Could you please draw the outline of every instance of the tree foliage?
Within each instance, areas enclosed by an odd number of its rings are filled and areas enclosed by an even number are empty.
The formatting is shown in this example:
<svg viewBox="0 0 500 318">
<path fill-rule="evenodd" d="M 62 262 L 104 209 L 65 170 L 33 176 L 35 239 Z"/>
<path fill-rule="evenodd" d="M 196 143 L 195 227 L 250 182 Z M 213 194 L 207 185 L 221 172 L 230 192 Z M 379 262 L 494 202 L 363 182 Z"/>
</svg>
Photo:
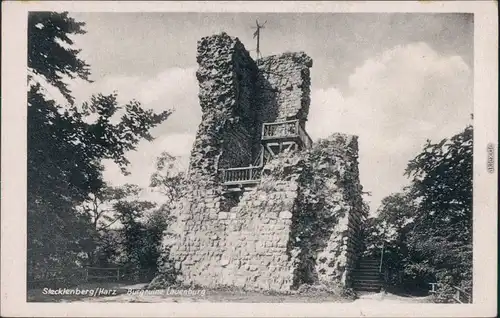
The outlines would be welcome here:
<svg viewBox="0 0 500 318">
<path fill-rule="evenodd" d="M 388 283 L 394 285 L 402 283 L 400 274 L 403 270 L 408 261 L 408 248 L 407 243 L 408 235 L 413 225 L 413 218 L 416 211 L 416 206 L 409 196 L 408 189 L 404 189 L 404 191 L 399 193 L 395 193 L 383 199 L 375 217 L 371 217 L 367 219 L 365 224 L 364 243 L 366 248 L 365 253 L 373 257 L 380 258 L 383 252 L 383 263 L 387 274 Z"/>
<path fill-rule="evenodd" d="M 413 177 L 412 197 L 419 201 L 420 209 L 425 212 L 418 215 L 416 219 L 416 230 L 423 229 L 427 231 L 432 230 L 434 235 L 438 235 L 452 241 L 459 241 L 465 244 L 472 243 L 472 196 L 473 130 L 472 126 L 467 126 L 465 130 L 449 139 L 444 139 L 435 145 L 428 141 L 421 153 L 409 163 L 406 172 L 408 176 Z"/>
<path fill-rule="evenodd" d="M 179 197 L 185 175 L 179 164 L 179 158 L 173 156 L 167 152 L 162 152 L 156 160 L 156 171 L 151 175 L 150 182 L 150 187 L 157 189 L 171 202 L 175 201 Z"/>
<path fill-rule="evenodd" d="M 470 287 L 472 282 L 472 196 L 473 126 L 467 126 L 462 132 L 436 143 L 427 141 L 420 154 L 410 161 L 405 172 L 411 179 L 411 185 L 402 192 L 391 195 L 383 200 L 377 216 L 369 220 L 366 227 L 367 241 L 377 246 L 373 251 L 380 250 L 381 244 L 385 246 L 385 265 L 403 272 L 405 284 L 427 288 L 427 283 L 438 282 L 446 288 L 451 285 Z"/>
<path fill-rule="evenodd" d="M 473 173 L 473 126 L 467 126 L 461 133 L 435 144 L 427 142 L 422 153 L 409 163 L 407 170 L 407 175 L 411 176 L 413 185 L 411 194 L 414 201 L 419 202 L 419 208 L 415 216 L 414 225 L 407 244 L 411 247 L 412 258 L 417 261 L 408 269 L 413 270 L 415 276 L 426 274 L 434 276 L 436 280 L 444 284 L 453 285 L 464 285 L 470 287 L 472 280 L 472 225 L 473 189 L 472 185 Z"/>
<path fill-rule="evenodd" d="M 157 271 L 157 261 L 160 256 L 161 248 L 162 235 L 167 226 L 168 218 L 168 214 L 163 211 L 163 206 L 158 208 L 156 204 L 152 202 L 140 199 L 135 193 L 127 199 L 123 199 L 119 200 L 113 204 L 113 208 L 121 226 L 119 229 L 120 237 L 120 241 L 116 242 L 120 247 L 122 254 L 118 265 L 124 266 L 132 276 L 144 276 L 140 273 L 147 273 L 149 279 L 153 278 L 151 275 Z"/>
<path fill-rule="evenodd" d="M 118 104 L 116 94 L 106 95 L 98 94 L 82 105 L 77 107 L 66 79 L 90 80 L 90 66 L 79 57 L 80 50 L 73 48 L 72 36 L 85 33 L 83 22 L 77 22 L 66 13 L 48 12 L 31 12 L 28 18 L 28 67 L 29 71 L 28 110 L 28 253 L 29 275 L 32 279 L 42 268 L 74 265 L 82 251 L 82 244 L 86 244 L 92 239 L 90 219 L 80 216 L 76 208 L 87 199 L 90 193 L 94 193 L 104 186 L 102 159 L 112 159 L 125 173 L 128 162 L 126 152 L 134 150 L 141 139 L 153 140 L 149 130 L 168 118 L 170 112 L 155 113 L 151 110 L 144 110 L 136 100 L 123 105 Z M 47 85 L 55 87 L 68 102 L 65 106 L 46 96 Z"/>
<path fill-rule="evenodd" d="M 120 266 L 125 267 L 131 276 L 146 272 L 150 274 L 156 272 L 162 248 L 161 243 L 163 238 L 163 234 L 172 218 L 170 214 L 173 204 L 179 197 L 183 181 L 183 173 L 177 158 L 164 151 L 156 160 L 156 170 L 151 176 L 151 187 L 158 190 L 167 201 L 159 206 L 152 202 L 140 199 L 143 189 L 133 184 L 127 184 L 117 187 L 108 186 L 100 188 L 97 192 L 90 195 L 83 207 L 83 212 L 91 221 L 95 228 L 94 232 L 96 245 L 90 248 L 89 258 L 93 264 L 100 266 Z"/>
<path fill-rule="evenodd" d="M 73 103 L 74 99 L 68 86 L 64 79 L 64 75 L 72 79 L 79 78 L 89 81 L 90 71 L 90 66 L 78 57 L 80 50 L 74 48 L 68 47 L 74 44 L 70 36 L 85 33 L 83 28 L 85 24 L 82 22 L 78 22 L 69 16 L 67 12 L 60 13 L 54 12 L 31 12 L 28 17 L 28 67 L 32 69 L 34 73 L 42 76 L 50 84 L 56 87 L 69 102 Z"/>
</svg>

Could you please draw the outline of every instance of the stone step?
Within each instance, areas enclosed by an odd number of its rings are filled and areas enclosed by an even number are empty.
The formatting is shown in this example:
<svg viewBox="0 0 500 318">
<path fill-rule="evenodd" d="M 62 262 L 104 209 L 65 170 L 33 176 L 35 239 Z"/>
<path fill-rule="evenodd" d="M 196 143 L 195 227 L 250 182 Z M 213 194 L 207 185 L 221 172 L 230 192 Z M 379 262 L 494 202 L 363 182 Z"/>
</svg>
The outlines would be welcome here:
<svg viewBox="0 0 500 318">
<path fill-rule="evenodd" d="M 358 277 L 353 277 L 353 282 L 366 283 L 380 283 L 380 278 L 376 277 L 377 278 L 362 277 L 364 278 Z"/>
<path fill-rule="evenodd" d="M 362 263 L 378 263 L 381 261 L 377 259 L 360 259 L 359 262 Z"/>
<path fill-rule="evenodd" d="M 353 283 L 352 286 L 353 289 L 358 290 L 379 290 L 384 287 L 381 285 L 383 284 L 359 284 Z"/>
<path fill-rule="evenodd" d="M 359 285 L 353 284 L 352 287 L 353 289 L 358 290 L 366 290 L 364 291 L 373 290 L 379 290 L 383 287 L 380 285 Z"/>
<path fill-rule="evenodd" d="M 379 270 L 377 269 L 372 270 L 370 269 L 371 270 L 363 269 L 357 269 L 352 272 L 353 273 L 360 273 L 365 274 L 363 273 L 372 274 L 379 274 Z"/>
<path fill-rule="evenodd" d="M 381 287 L 375 286 L 353 286 L 353 289 L 357 291 L 377 292 L 379 292 L 381 289 Z"/>
<path fill-rule="evenodd" d="M 354 285 L 359 285 L 380 286 L 382 285 L 382 282 L 379 280 L 354 280 L 352 281 Z"/>
<path fill-rule="evenodd" d="M 352 269 L 355 271 L 377 271 L 377 273 L 380 269 L 380 267 L 378 266 L 374 267 L 376 266 L 360 266 Z"/>
<path fill-rule="evenodd" d="M 380 268 L 380 266 L 370 266 L 363 265 L 353 268 L 353 270 L 374 270 L 378 271 Z"/>
<path fill-rule="evenodd" d="M 360 279 L 353 278 L 352 281 L 356 283 L 369 284 L 380 284 L 381 282 L 381 280 L 377 278 L 358 278 Z"/>
<path fill-rule="evenodd" d="M 361 271 L 371 271 L 376 272 L 374 271 L 378 272 L 380 268 L 378 267 L 380 266 L 374 267 L 373 267 L 361 266 L 363 267 L 359 267 L 354 270 Z"/>
<path fill-rule="evenodd" d="M 361 264 L 366 265 L 378 265 L 381 263 L 378 261 L 371 262 L 362 261 L 358 263 L 361 265 Z"/>
<path fill-rule="evenodd" d="M 380 276 L 379 272 L 352 272 L 352 277 L 373 277 L 380 278 Z"/>
</svg>

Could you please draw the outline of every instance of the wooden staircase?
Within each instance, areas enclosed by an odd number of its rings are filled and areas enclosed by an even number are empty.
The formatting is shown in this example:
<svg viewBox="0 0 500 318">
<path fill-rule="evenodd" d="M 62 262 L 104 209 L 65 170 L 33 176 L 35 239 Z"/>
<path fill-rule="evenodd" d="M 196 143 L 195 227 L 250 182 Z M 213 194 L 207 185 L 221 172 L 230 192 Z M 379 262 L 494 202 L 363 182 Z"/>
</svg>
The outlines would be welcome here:
<svg viewBox="0 0 500 318">
<path fill-rule="evenodd" d="M 383 282 L 380 275 L 380 260 L 373 258 L 364 258 L 360 260 L 357 268 L 352 272 L 352 280 L 353 284 L 352 286 L 354 290 L 359 291 L 379 292 L 383 286 Z"/>
</svg>

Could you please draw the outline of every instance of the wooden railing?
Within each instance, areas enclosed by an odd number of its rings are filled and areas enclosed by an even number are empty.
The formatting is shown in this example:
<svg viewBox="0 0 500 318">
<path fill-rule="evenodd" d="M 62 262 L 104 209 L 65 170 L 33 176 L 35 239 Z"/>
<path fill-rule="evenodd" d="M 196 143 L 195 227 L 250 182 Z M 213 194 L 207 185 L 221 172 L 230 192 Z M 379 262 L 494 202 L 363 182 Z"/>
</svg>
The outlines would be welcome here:
<svg viewBox="0 0 500 318">
<path fill-rule="evenodd" d="M 262 168 L 261 166 L 251 166 L 249 167 L 244 167 L 230 168 L 222 170 L 222 175 L 224 185 L 237 184 L 246 184 L 255 183 L 259 181 Z"/>
<path fill-rule="evenodd" d="M 120 268 L 110 268 L 90 267 L 86 267 L 86 281 L 92 281 L 96 280 L 111 281 L 116 280 L 114 281 L 119 281 L 121 276 L 120 275 Z M 123 269 L 121 274 L 123 275 Z"/>
<path fill-rule="evenodd" d="M 452 286 L 455 292 L 454 292 L 453 296 L 450 295 L 452 300 L 458 303 L 472 303 L 472 294 L 456 286 Z M 429 283 L 430 287 L 431 285 L 431 290 L 428 292 L 432 294 L 437 294 L 439 293 L 438 289 L 441 284 L 437 283 Z"/>
<path fill-rule="evenodd" d="M 115 282 L 119 281 L 134 282 L 142 282 L 151 281 L 156 273 L 156 269 L 138 269 L 123 267 L 88 267 L 76 268 L 69 270 L 65 268 L 64 273 L 60 270 L 53 270 L 45 271 L 43 276 L 36 279 L 30 278 L 27 279 L 27 285 L 29 289 L 48 287 L 69 287 L 90 282 Z"/>
<path fill-rule="evenodd" d="M 264 140 L 286 138 L 299 138 L 305 148 L 310 148 L 312 145 L 312 141 L 307 133 L 300 124 L 300 120 L 290 120 L 286 121 L 267 123 L 263 124 L 262 134 L 261 138 Z"/>
<path fill-rule="evenodd" d="M 458 287 L 454 286 L 452 287 L 455 289 L 455 293 L 452 299 L 458 303 L 472 303 L 472 299 L 471 294 Z"/>
</svg>

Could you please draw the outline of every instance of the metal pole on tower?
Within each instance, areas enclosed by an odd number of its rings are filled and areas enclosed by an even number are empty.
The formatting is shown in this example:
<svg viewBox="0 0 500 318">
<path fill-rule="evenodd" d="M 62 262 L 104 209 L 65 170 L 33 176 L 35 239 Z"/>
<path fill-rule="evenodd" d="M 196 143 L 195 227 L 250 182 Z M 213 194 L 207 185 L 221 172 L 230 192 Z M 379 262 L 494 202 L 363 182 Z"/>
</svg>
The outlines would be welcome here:
<svg viewBox="0 0 500 318">
<path fill-rule="evenodd" d="M 256 20 L 256 30 L 253 35 L 254 38 L 257 38 L 257 42 L 256 51 L 257 59 L 261 57 L 262 57 L 260 51 L 260 30 L 264 28 L 264 26 L 267 21 L 267 19 L 261 26 L 258 22 L 258 20 Z"/>
</svg>

